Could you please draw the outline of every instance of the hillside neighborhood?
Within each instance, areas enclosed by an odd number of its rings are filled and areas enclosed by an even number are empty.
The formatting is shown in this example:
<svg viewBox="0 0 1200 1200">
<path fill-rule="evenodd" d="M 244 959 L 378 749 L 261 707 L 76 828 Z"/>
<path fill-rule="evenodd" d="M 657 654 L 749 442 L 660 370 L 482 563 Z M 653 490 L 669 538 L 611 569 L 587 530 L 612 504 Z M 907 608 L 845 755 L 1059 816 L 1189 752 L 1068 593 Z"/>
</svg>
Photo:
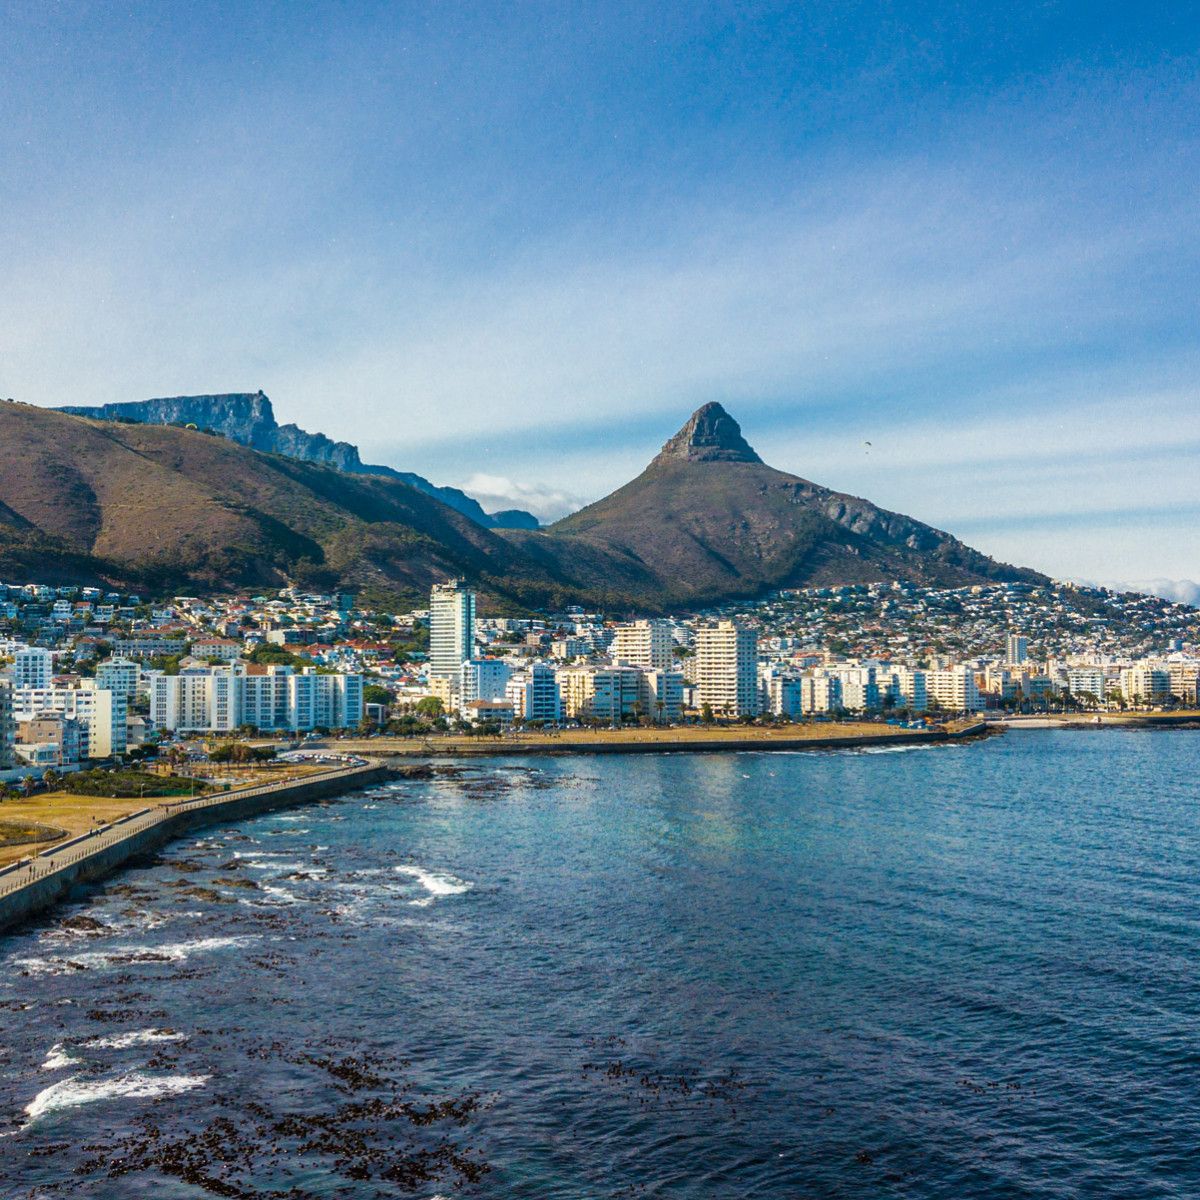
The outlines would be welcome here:
<svg viewBox="0 0 1200 1200">
<path fill-rule="evenodd" d="M 474 590 L 459 579 L 434 584 L 427 607 L 402 612 L 366 607 L 353 595 L 284 589 L 276 593 L 212 597 L 178 596 L 163 604 L 93 588 L 0 584 L 0 780 L 149 755 L 161 744 L 196 735 L 225 742 L 244 736 L 297 737 L 353 731 L 425 736 L 453 730 L 493 733 L 514 727 L 832 720 L 845 715 L 924 724 L 948 715 L 1059 710 L 1098 711 L 1195 705 L 1200 664 L 1200 611 L 1158 598 L 1057 584 L 1002 583 L 936 590 L 901 583 L 784 590 L 761 602 L 730 605 L 685 616 L 620 621 L 577 607 L 534 617 L 484 615 Z"/>
</svg>

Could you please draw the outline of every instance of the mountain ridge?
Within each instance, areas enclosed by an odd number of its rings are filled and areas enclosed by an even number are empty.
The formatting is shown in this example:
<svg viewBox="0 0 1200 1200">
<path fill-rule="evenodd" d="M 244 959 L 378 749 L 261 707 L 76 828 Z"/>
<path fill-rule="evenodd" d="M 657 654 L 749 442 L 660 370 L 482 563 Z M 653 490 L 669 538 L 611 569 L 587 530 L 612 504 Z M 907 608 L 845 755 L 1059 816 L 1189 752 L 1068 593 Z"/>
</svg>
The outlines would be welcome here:
<svg viewBox="0 0 1200 1200">
<path fill-rule="evenodd" d="M 250 448 L 328 466 L 347 473 L 383 475 L 400 480 L 454 508 L 485 528 L 537 528 L 539 523 L 533 515 L 517 509 L 489 515 L 476 500 L 457 488 L 436 485 L 416 473 L 399 471 L 388 466 L 364 464 L 357 447 L 345 441 L 337 441 L 322 433 L 309 433 L 293 423 L 279 425 L 269 398 L 261 392 L 174 396 L 92 406 L 60 406 L 54 410 L 96 420 L 163 425 L 194 425 L 201 430 L 216 432 Z"/>
<path fill-rule="evenodd" d="M 584 604 L 612 613 L 692 611 L 730 600 L 754 598 L 785 587 L 904 580 L 931 587 L 1004 580 L 1045 581 L 1037 572 L 996 562 L 940 530 L 766 465 L 743 438 L 738 424 L 719 406 L 698 410 L 639 476 L 603 499 L 542 530 L 489 529 L 394 475 L 350 472 L 244 446 L 235 440 L 180 426 L 92 419 L 29 405 L 0 403 L 0 444 L 21 449 L 0 459 L 0 579 L 18 582 L 108 582 L 158 594 L 185 587 L 221 591 L 295 583 L 315 587 L 383 587 L 418 601 L 434 580 L 463 575 L 496 607 L 510 611 Z"/>
</svg>

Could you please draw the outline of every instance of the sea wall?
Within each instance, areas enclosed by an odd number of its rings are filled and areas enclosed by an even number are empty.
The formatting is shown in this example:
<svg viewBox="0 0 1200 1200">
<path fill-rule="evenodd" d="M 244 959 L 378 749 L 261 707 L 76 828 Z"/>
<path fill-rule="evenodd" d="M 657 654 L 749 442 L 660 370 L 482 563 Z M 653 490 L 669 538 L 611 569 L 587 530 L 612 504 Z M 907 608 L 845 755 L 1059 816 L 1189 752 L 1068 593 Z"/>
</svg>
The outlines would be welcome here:
<svg viewBox="0 0 1200 1200">
<path fill-rule="evenodd" d="M 384 781 L 391 773 L 379 764 L 309 779 L 257 787 L 202 801 L 182 801 L 146 808 L 105 829 L 48 849 L 34 859 L 37 876 L 0 894 L 0 931 L 5 931 L 58 902 L 75 886 L 101 879 L 138 856 L 150 853 L 176 838 L 208 826 L 242 820 L 269 812 L 326 798 Z M 19 865 L 0 873 L 0 893 L 7 881 L 30 874 L 28 865 Z"/>
</svg>

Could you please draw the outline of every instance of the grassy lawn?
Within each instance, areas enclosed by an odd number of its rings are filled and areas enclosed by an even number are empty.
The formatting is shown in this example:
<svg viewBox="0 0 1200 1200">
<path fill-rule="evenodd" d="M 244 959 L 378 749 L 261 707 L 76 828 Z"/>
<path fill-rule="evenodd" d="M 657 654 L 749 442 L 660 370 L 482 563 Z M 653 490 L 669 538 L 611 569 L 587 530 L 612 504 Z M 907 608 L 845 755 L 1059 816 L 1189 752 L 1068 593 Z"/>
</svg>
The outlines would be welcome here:
<svg viewBox="0 0 1200 1200">
<path fill-rule="evenodd" d="M 180 797 L 115 798 L 74 794 L 66 789 L 27 798 L 15 798 L 0 802 L 0 826 L 35 823 L 65 830 L 69 838 L 80 834 L 100 823 L 107 823 L 160 802 Z M 213 778 L 232 787 L 282 782 L 312 774 L 329 768 L 323 765 L 301 764 L 282 764 L 278 766 L 236 766 L 220 772 L 213 764 Z M 61 838 L 13 846 L 0 846 L 0 866 L 43 850 Z"/>
<path fill-rule="evenodd" d="M 97 819 L 108 822 L 151 805 L 154 800 L 120 799 L 76 795 L 63 790 L 27 798 L 10 799 L 0 803 L 0 822 L 36 823 L 64 830 L 72 837 L 93 827 Z M 0 866 L 47 848 L 53 840 L 16 846 L 0 847 Z"/>
</svg>

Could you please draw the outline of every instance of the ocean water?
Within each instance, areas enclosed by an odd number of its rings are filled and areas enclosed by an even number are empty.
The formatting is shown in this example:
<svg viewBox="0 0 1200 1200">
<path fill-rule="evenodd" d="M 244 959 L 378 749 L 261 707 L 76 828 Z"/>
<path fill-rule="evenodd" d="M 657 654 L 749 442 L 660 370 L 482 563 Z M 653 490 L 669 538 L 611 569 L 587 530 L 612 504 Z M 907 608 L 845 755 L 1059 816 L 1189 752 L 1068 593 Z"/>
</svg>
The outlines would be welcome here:
<svg viewBox="0 0 1200 1200">
<path fill-rule="evenodd" d="M 128 871 L 34 927 L 0 940 L 0 1196 L 23 1197 L 655 1197 L 1147 1198 L 1200 1196 L 1200 734 L 1103 731 L 1013 733 L 981 744 L 871 752 L 514 760 L 459 768 L 204 834 Z"/>
</svg>

